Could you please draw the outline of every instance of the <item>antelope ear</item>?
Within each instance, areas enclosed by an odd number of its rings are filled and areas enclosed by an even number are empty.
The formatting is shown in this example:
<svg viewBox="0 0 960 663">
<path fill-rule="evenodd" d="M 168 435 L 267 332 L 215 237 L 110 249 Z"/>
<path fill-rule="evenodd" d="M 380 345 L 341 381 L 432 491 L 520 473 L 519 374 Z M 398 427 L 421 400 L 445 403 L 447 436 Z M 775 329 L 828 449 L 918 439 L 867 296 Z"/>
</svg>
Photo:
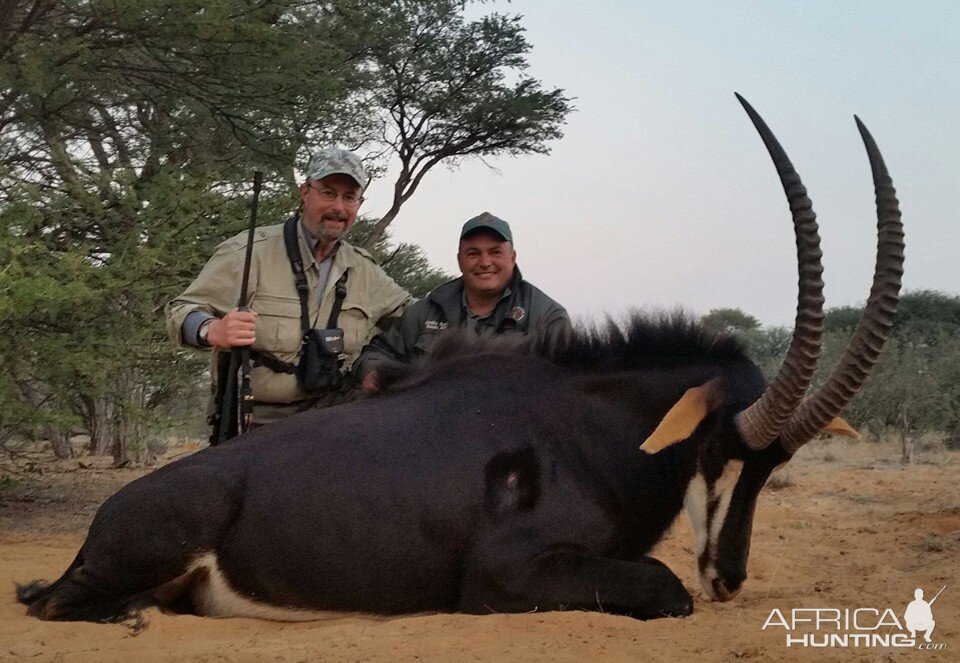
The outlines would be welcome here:
<svg viewBox="0 0 960 663">
<path fill-rule="evenodd" d="M 656 453 L 669 446 L 687 439 L 707 415 L 724 401 L 723 387 L 720 378 L 715 378 L 702 385 L 689 389 L 666 414 L 652 434 L 640 446 L 641 451 L 651 454 Z"/>
<path fill-rule="evenodd" d="M 840 417 L 836 417 L 823 428 L 823 432 L 859 439 L 861 436 L 850 424 Z"/>
</svg>

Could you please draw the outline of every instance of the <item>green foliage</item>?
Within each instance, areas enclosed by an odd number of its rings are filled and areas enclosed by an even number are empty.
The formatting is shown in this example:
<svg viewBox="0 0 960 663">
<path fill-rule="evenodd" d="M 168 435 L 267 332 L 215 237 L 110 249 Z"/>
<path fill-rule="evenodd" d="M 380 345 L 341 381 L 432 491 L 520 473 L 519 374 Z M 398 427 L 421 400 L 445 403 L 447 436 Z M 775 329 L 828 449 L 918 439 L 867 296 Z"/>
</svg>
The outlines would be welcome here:
<svg viewBox="0 0 960 663">
<path fill-rule="evenodd" d="M 894 327 L 896 333 L 901 333 L 904 329 L 908 335 L 924 337 L 933 342 L 944 335 L 948 335 L 960 329 L 960 298 L 941 292 L 930 290 L 903 293 L 898 304 Z M 852 332 L 858 323 L 863 310 L 862 306 L 844 306 L 826 310 L 825 315 L 825 330 L 830 331 L 846 330 Z"/>
<path fill-rule="evenodd" d="M 708 328 L 718 332 L 734 335 L 742 340 L 746 346 L 751 358 L 761 369 L 769 380 L 775 375 L 788 349 L 792 336 L 792 330 L 783 327 L 761 328 L 761 324 L 757 318 L 744 312 L 738 308 L 715 308 L 699 319 Z"/>
<path fill-rule="evenodd" d="M 100 3 L 83 0 L 40 4 L 15 0 L 5 47 L 0 124 L 5 140 L 4 161 L 42 163 L 30 146 L 39 144 L 52 158 L 42 174 L 54 173 L 74 196 L 93 202 L 92 194 L 62 162 L 75 161 L 83 147 L 83 160 L 107 172 L 95 179 L 105 189 L 114 179 L 114 168 L 146 169 L 146 176 L 165 162 L 218 171 L 226 161 L 247 171 L 242 162 L 255 158 L 288 167 L 295 150 L 308 138 L 357 122 L 339 106 L 334 116 L 331 106 L 348 93 L 356 67 L 335 41 L 315 37 L 343 31 L 317 3 L 273 0 L 252 4 L 244 0 L 112 0 Z"/>
<path fill-rule="evenodd" d="M 960 297 L 930 290 L 904 293 L 899 302 L 893 333 L 863 390 L 847 411 L 852 419 L 867 426 L 878 436 L 886 427 L 910 434 L 933 430 L 947 432 L 949 445 L 960 446 L 960 326 Z M 834 365 L 848 342 L 857 322 L 850 322 L 855 313 L 858 321 L 861 308 L 846 307 L 831 319 L 832 310 L 827 312 L 827 319 L 835 321 L 847 320 L 841 325 L 836 323 L 827 334 L 821 373 Z"/>
<path fill-rule="evenodd" d="M 848 305 L 829 309 L 824 312 L 824 327 L 826 331 L 847 331 L 852 332 L 858 324 L 864 308 Z"/>
<path fill-rule="evenodd" d="M 415 244 L 403 243 L 391 245 L 389 233 L 384 233 L 377 238 L 369 249 L 386 273 L 414 297 L 421 298 L 438 286 L 454 277 L 440 269 L 431 267 L 421 248 Z M 349 240 L 358 245 L 365 244 L 375 225 L 375 220 L 361 216 L 351 230 Z"/>
<path fill-rule="evenodd" d="M 945 293 L 929 290 L 905 293 L 899 302 L 896 321 L 897 333 L 906 334 L 929 344 L 939 344 L 950 338 L 955 338 L 960 331 L 960 297 L 949 295 Z"/>
<path fill-rule="evenodd" d="M 0 383 L 0 405 L 14 416 L 4 417 L 0 437 L 42 435 L 63 440 L 71 427 L 86 429 L 96 452 L 112 451 L 118 463 L 147 456 L 146 431 L 179 394 L 194 388 L 202 369 L 200 356 L 175 350 L 166 339 L 162 322 L 162 305 L 193 278 L 216 243 L 240 230 L 247 220 L 248 178 L 254 166 L 272 171 L 275 184 L 264 196 L 262 214 L 276 217 L 292 203 L 289 163 L 302 142 L 359 123 L 345 102 L 352 91 L 357 66 L 334 41 L 315 37 L 343 32 L 319 4 L 269 0 L 254 4 L 241 0 L 113 0 L 106 2 L 73 1 L 58 3 L 14 2 L 5 20 L 7 41 L 0 48 L 0 151 L 4 162 L 0 191 L 0 333 L 6 339 L 0 357 L 9 370 Z"/>
<path fill-rule="evenodd" d="M 751 357 L 761 369 L 768 380 L 775 376 L 786 354 L 793 336 L 793 330 L 785 327 L 772 327 L 760 329 L 752 329 L 736 333 L 746 343 Z"/>
<path fill-rule="evenodd" d="M 960 448 L 960 297 L 930 290 L 904 293 L 900 300 L 892 334 L 864 386 L 846 410 L 844 417 L 858 428 L 865 429 L 878 439 L 890 428 L 907 437 L 929 431 L 946 432 L 948 445 Z M 821 385 L 847 348 L 862 312 L 862 307 L 845 306 L 827 310 L 821 356 L 812 386 Z M 753 357 L 769 378 L 775 374 L 786 352 L 792 331 L 785 328 L 768 328 L 734 332 L 746 341 Z"/>
<path fill-rule="evenodd" d="M 927 347 L 893 338 L 885 348 L 864 388 L 847 409 L 847 416 L 850 421 L 867 428 L 878 438 L 887 427 L 910 433 L 931 430 L 946 430 L 949 425 L 944 410 L 950 400 L 950 393 L 941 389 L 941 376 L 937 367 L 938 354 Z M 841 334 L 830 346 L 832 356 L 846 347 L 849 336 Z M 960 351 L 960 344 L 953 351 Z"/>
<path fill-rule="evenodd" d="M 759 329 L 760 325 L 760 321 L 753 316 L 745 313 L 741 310 L 737 308 L 718 308 L 712 310 L 701 318 L 701 322 L 710 328 L 718 331 L 730 333 L 740 331 L 746 331 Z"/>
</svg>

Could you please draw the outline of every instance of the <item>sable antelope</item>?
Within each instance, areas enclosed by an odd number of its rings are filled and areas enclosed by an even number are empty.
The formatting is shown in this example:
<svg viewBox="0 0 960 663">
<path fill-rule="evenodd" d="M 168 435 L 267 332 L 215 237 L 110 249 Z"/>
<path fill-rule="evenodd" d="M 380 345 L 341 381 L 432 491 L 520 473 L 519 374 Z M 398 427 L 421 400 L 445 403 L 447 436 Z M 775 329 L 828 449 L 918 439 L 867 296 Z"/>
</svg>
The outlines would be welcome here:
<svg viewBox="0 0 960 663">
<path fill-rule="evenodd" d="M 126 486 L 102 505 L 73 564 L 50 586 L 35 582 L 17 590 L 32 615 L 45 619 L 115 621 L 150 603 L 210 616 L 244 615 L 280 619 L 313 619 L 328 611 L 399 613 L 426 611 L 488 612 L 567 608 L 597 609 L 644 618 L 691 613 L 691 596 L 667 566 L 646 556 L 685 505 L 696 531 L 699 574 L 705 593 L 717 601 L 733 598 L 744 583 L 755 501 L 768 476 L 822 429 L 852 432 L 838 417 L 865 380 L 891 328 L 902 271 L 903 237 L 895 191 L 874 141 L 858 119 L 872 169 L 877 200 L 879 244 L 873 288 L 855 336 L 826 383 L 807 395 L 820 347 L 823 302 L 818 227 L 803 185 L 776 139 L 751 107 L 741 100 L 773 158 L 791 207 L 798 248 L 799 296 L 794 338 L 779 373 L 768 386 L 737 341 L 714 335 L 684 318 L 634 319 L 628 326 L 581 333 L 548 357 L 504 347 L 504 341 L 450 335 L 422 366 L 382 374 L 382 396 L 296 416 L 168 465 Z"/>
</svg>

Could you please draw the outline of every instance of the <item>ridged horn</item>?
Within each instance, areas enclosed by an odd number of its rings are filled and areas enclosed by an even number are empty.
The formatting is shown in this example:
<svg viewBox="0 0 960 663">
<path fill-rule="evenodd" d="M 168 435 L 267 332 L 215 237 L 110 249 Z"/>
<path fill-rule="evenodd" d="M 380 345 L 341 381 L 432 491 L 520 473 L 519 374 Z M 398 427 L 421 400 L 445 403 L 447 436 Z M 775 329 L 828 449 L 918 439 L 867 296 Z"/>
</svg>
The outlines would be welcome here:
<svg viewBox="0 0 960 663">
<path fill-rule="evenodd" d="M 759 400 L 737 415 L 736 422 L 744 442 L 753 449 L 763 449 L 771 443 L 800 404 L 811 381 L 820 352 L 820 344 L 823 327 L 823 289 L 820 241 L 816 217 L 804 186 L 784 150 L 765 123 L 747 101 L 737 94 L 738 99 L 751 119 L 762 139 L 775 165 L 791 210 L 796 238 L 799 279 L 798 303 L 793 337 L 784 361 L 776 376 Z"/>
<path fill-rule="evenodd" d="M 823 385 L 810 396 L 790 419 L 780 435 L 785 450 L 792 454 L 812 438 L 829 422 L 839 415 L 854 397 L 870 373 L 892 328 L 899 297 L 904 257 L 904 235 L 896 192 L 876 143 L 860 119 L 854 116 L 868 154 L 875 190 L 878 225 L 878 245 L 874 279 L 869 298 L 851 342 Z"/>
</svg>

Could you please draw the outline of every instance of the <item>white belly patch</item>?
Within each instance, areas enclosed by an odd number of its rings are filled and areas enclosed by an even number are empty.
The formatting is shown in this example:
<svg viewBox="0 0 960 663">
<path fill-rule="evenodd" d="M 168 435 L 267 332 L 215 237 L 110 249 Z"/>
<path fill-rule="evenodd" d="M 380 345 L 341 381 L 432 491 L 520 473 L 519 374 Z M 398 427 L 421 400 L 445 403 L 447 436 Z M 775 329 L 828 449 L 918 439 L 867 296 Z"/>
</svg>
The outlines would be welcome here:
<svg viewBox="0 0 960 663">
<path fill-rule="evenodd" d="M 241 594 L 231 586 L 219 566 L 216 554 L 212 552 L 207 552 L 198 557 L 188 568 L 187 574 L 202 574 L 190 589 L 192 601 L 197 614 L 209 617 L 249 617 L 277 621 L 305 621 L 338 619 L 357 615 L 362 613 L 351 613 L 302 609 L 274 605 L 254 600 Z"/>
</svg>

